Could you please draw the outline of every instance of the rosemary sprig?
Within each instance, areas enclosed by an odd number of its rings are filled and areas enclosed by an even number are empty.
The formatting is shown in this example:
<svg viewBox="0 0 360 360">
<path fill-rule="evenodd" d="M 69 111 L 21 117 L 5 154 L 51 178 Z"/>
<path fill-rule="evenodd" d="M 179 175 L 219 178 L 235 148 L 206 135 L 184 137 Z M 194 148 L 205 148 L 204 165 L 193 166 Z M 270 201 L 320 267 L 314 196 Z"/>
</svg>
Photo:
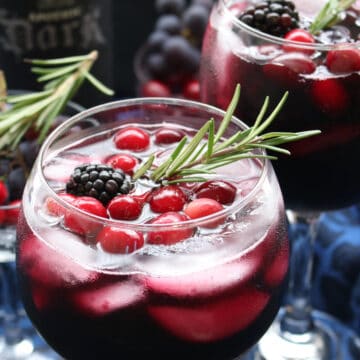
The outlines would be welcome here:
<svg viewBox="0 0 360 360">
<path fill-rule="evenodd" d="M 237 85 L 233 98 L 216 133 L 214 119 L 208 120 L 189 143 L 186 136 L 182 139 L 170 155 L 168 159 L 158 166 L 154 166 L 155 155 L 151 155 L 144 165 L 139 168 L 133 176 L 134 180 L 146 174 L 155 182 L 165 182 L 169 183 L 206 181 L 206 178 L 200 175 L 213 173 L 213 170 L 239 160 L 247 158 L 265 158 L 273 160 L 278 158 L 273 155 L 269 155 L 264 152 L 255 153 L 253 149 L 261 149 L 289 155 L 289 151 L 278 145 L 295 141 L 319 134 L 321 130 L 313 130 L 294 133 L 290 132 L 273 132 L 263 133 L 273 121 L 283 106 L 288 96 L 287 91 L 274 110 L 264 120 L 269 104 L 269 97 L 266 98 L 253 126 L 247 129 L 239 131 L 226 140 L 223 136 L 229 124 L 239 101 L 240 93 L 240 85 Z"/>
<path fill-rule="evenodd" d="M 309 29 L 312 34 L 316 34 L 321 30 L 325 28 L 330 27 L 336 24 L 340 19 L 340 14 L 352 5 L 356 0 L 329 0 L 324 6 L 312 23 Z"/>
<path fill-rule="evenodd" d="M 90 70 L 98 57 L 98 51 L 93 51 L 86 55 L 44 60 L 39 59 L 25 60 L 33 65 L 31 71 L 38 75 L 37 81 L 44 84 L 42 91 L 25 94 L 2 97 L 0 100 L 5 102 L 11 105 L 0 114 L 0 150 L 5 149 L 13 151 L 17 146 L 26 132 L 32 127 L 39 132 L 38 141 L 41 143 L 46 136 L 54 120 L 62 111 L 68 102 L 75 94 L 85 79 L 100 91 L 110 96 L 113 95 L 113 91 L 104 85 L 92 75 L 90 74 Z"/>
</svg>

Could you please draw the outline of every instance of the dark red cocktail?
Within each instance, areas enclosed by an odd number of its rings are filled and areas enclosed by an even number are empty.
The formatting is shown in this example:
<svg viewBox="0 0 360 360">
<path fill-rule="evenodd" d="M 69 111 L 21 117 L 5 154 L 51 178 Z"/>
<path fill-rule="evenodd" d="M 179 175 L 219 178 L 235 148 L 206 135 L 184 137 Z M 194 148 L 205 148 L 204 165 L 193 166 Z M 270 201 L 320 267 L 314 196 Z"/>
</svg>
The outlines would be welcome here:
<svg viewBox="0 0 360 360">
<path fill-rule="evenodd" d="M 359 36 L 360 10 L 358 2 L 342 14 L 342 21 L 335 26 L 321 31 L 311 39 L 301 37 L 299 43 L 297 29 L 293 29 L 292 35 L 277 36 L 265 33 L 246 24 L 238 19 L 253 1 L 220 0 L 213 10 L 204 41 L 201 74 L 202 100 L 225 109 L 231 98 L 234 87 L 239 82 L 243 88 L 237 114 L 244 121 L 250 124 L 254 122 L 264 97 L 268 95 L 275 104 L 285 91 L 289 91 L 289 97 L 273 129 L 279 131 L 296 131 L 316 128 L 322 130 L 322 134 L 318 137 L 296 143 L 288 147 L 292 153 L 291 159 L 282 157 L 274 165 L 284 195 L 286 206 L 294 210 L 308 210 L 317 211 L 343 207 L 360 201 L 360 171 L 354 162 L 354 154 L 360 153 L 360 64 Z M 306 29 L 324 2 L 296 0 L 295 4 L 299 15 L 298 27 Z"/>
<path fill-rule="evenodd" d="M 110 359 L 118 357 L 125 359 L 155 358 L 234 359 L 254 344 L 269 326 L 277 312 L 287 271 L 289 252 L 284 220 L 283 202 L 277 181 L 269 162 L 257 159 L 244 159 L 219 168 L 206 182 L 159 185 L 142 176 L 134 183 L 126 183 L 129 175 L 153 153 L 158 161 L 168 158 L 169 150 L 177 147 L 184 134 L 192 140 L 205 120 L 213 117 L 218 126 L 223 116 L 221 111 L 204 105 L 178 100 L 139 99 L 110 104 L 85 112 L 69 121 L 51 135 L 41 152 L 24 194 L 22 219 L 19 224 L 18 266 L 25 308 L 39 331 L 54 349 L 67 359 Z M 104 200 L 104 196 L 112 193 L 111 184 L 119 175 L 116 169 L 123 169 L 121 187 L 129 185 L 128 193 Z M 90 200 L 84 193 L 101 189 L 101 182 L 105 183 L 106 193 Z M 245 125 L 234 119 L 225 136 Z M 79 131 L 71 133 L 71 126 L 76 126 Z M 112 178 L 107 180 L 104 172 L 110 173 Z"/>
</svg>

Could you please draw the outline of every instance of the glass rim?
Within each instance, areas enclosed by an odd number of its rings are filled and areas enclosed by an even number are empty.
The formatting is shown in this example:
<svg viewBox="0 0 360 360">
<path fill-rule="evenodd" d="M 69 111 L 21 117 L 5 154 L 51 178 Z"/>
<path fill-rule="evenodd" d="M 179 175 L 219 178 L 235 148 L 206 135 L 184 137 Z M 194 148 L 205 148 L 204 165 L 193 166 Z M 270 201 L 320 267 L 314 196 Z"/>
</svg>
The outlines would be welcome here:
<svg viewBox="0 0 360 360">
<path fill-rule="evenodd" d="M 323 43 L 308 43 L 289 40 L 265 33 L 246 24 L 237 18 L 234 14 L 230 9 L 228 4 L 232 0 L 218 0 L 218 4 L 220 4 L 224 10 L 227 16 L 231 18 L 231 22 L 236 26 L 240 28 L 249 34 L 254 36 L 263 40 L 269 41 L 278 45 L 285 45 L 297 48 L 308 49 L 306 50 L 328 51 L 333 50 L 337 48 L 356 48 L 360 49 L 360 40 L 355 41 L 351 43 L 321 44 Z"/>
<path fill-rule="evenodd" d="M 216 213 L 200 218 L 187 220 L 180 223 L 168 224 L 133 223 L 120 220 L 105 218 L 94 215 L 79 209 L 59 196 L 49 184 L 43 171 L 43 165 L 46 159 L 45 156 L 49 151 L 53 142 L 67 130 L 79 122 L 98 113 L 118 108 L 125 107 L 148 104 L 153 105 L 184 106 L 193 107 L 224 116 L 225 111 L 210 105 L 200 102 L 176 98 L 156 97 L 140 97 L 114 101 L 98 105 L 83 111 L 69 118 L 56 128 L 47 138 L 44 142 L 39 152 L 35 170 L 39 174 L 41 183 L 45 185 L 47 193 L 66 209 L 73 212 L 78 213 L 90 220 L 101 222 L 106 226 L 112 226 L 121 227 L 124 229 L 143 231 L 167 229 L 175 229 L 199 226 L 219 219 L 237 212 L 250 202 L 259 191 L 261 187 L 268 175 L 271 164 L 269 160 L 265 158 L 251 159 L 251 161 L 259 161 L 261 164 L 261 173 L 256 183 L 249 193 L 228 207 Z M 231 121 L 243 129 L 248 129 L 247 125 L 236 117 L 234 115 Z M 266 153 L 263 149 L 259 149 L 263 155 Z"/>
</svg>

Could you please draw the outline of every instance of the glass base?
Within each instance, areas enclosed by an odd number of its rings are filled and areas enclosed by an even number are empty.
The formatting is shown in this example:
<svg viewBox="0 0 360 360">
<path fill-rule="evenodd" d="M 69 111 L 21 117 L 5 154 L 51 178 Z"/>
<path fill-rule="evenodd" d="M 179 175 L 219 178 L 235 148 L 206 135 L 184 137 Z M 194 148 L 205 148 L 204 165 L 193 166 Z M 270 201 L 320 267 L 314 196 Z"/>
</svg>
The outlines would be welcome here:
<svg viewBox="0 0 360 360">
<path fill-rule="evenodd" d="M 253 356 L 253 360 L 356 360 L 360 359 L 360 338 L 351 330 L 334 318 L 324 313 L 317 311 L 313 311 L 314 326 L 314 330 L 309 333 L 301 335 L 280 332 L 279 320 L 282 316 L 282 312 L 279 313 L 278 317 L 267 332 L 259 342 Z"/>
</svg>

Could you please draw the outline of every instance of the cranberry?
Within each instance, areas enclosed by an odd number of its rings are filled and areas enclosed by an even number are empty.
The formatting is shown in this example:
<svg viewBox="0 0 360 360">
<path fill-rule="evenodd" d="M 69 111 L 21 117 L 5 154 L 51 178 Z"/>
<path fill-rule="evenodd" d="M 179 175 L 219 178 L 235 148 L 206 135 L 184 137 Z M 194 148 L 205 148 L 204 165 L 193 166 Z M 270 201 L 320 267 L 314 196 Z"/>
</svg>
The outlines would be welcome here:
<svg viewBox="0 0 360 360">
<path fill-rule="evenodd" d="M 220 211 L 223 209 L 223 206 L 217 201 L 213 199 L 209 198 L 200 198 L 194 200 L 188 204 L 185 208 L 184 212 L 189 218 L 194 219 L 204 217 Z"/>
<path fill-rule="evenodd" d="M 236 194 L 236 187 L 231 184 L 227 182 L 218 180 L 211 180 L 213 181 L 208 181 L 200 185 L 195 194 L 197 198 L 209 198 L 217 201 L 222 204 L 230 204 L 234 201 Z"/>
<path fill-rule="evenodd" d="M 143 247 L 144 243 L 144 239 L 142 233 L 132 230 L 127 229 L 123 229 L 113 226 L 107 226 L 100 231 L 97 236 L 97 241 L 101 246 L 103 250 L 110 253 L 119 254 L 124 254 L 131 253 Z"/>
<path fill-rule="evenodd" d="M 184 132 L 181 131 L 177 129 L 167 128 L 161 128 L 155 132 L 155 143 L 159 145 L 166 144 L 170 144 L 178 142 L 185 136 Z"/>
<path fill-rule="evenodd" d="M 16 225 L 19 217 L 21 205 L 21 200 L 19 199 L 11 201 L 8 205 L 9 205 L 9 207 L 5 212 L 5 222 L 8 224 L 12 225 Z"/>
<path fill-rule="evenodd" d="M 316 65 L 309 57 L 302 53 L 291 52 L 277 56 L 271 62 L 264 65 L 263 68 L 264 74 L 269 78 L 285 86 L 295 87 L 299 85 L 298 74 L 309 74 L 313 73 L 316 69 Z"/>
<path fill-rule="evenodd" d="M 150 80 L 143 85 L 141 89 L 142 96 L 149 97 L 167 97 L 171 96 L 171 92 L 169 87 L 165 84 L 159 81 L 155 80 Z"/>
<path fill-rule="evenodd" d="M 312 95 L 314 103 L 323 111 L 335 115 L 343 112 L 346 108 L 349 100 L 348 95 L 345 89 L 338 79 L 330 78 L 327 79 L 315 81 L 311 90 Z"/>
<path fill-rule="evenodd" d="M 183 88 L 183 96 L 187 99 L 197 101 L 201 100 L 200 99 L 200 85 L 198 80 L 191 80 L 186 83 L 185 84 Z"/>
<path fill-rule="evenodd" d="M 189 218 L 194 219 L 201 218 L 213 214 L 222 210 L 223 206 L 217 201 L 213 199 L 209 198 L 199 198 L 194 200 L 187 205 L 184 210 L 185 213 Z M 220 219 L 212 220 L 202 224 L 202 227 L 211 228 L 217 227 L 224 222 L 224 218 L 222 216 Z"/>
<path fill-rule="evenodd" d="M 138 163 L 138 160 L 134 157 L 130 155 L 126 154 L 115 154 L 106 159 L 106 164 L 114 168 L 115 169 L 119 169 L 123 170 L 126 174 L 132 175 L 135 167 Z"/>
<path fill-rule="evenodd" d="M 52 215 L 56 216 L 60 216 L 64 215 L 65 211 L 65 209 L 59 202 L 55 200 L 55 198 L 50 197 L 46 199 L 46 207 L 48 212 Z M 58 196 L 64 200 L 70 203 L 74 202 L 77 199 L 74 195 L 66 193 L 59 193 Z"/>
<path fill-rule="evenodd" d="M 6 210 L 0 209 L 0 224 L 4 224 L 6 219 Z"/>
<path fill-rule="evenodd" d="M 316 68 L 315 63 L 307 56 L 301 53 L 286 53 L 288 54 L 283 54 L 276 57 L 272 60 L 272 64 L 280 64 L 285 66 L 297 74 L 310 74 L 314 72 Z"/>
<path fill-rule="evenodd" d="M 122 129 L 117 132 L 114 137 L 114 141 L 117 148 L 119 149 L 136 151 L 137 152 L 146 150 L 150 144 L 150 137 L 148 133 L 141 129 L 136 127 L 128 127 L 123 129 Z"/>
<path fill-rule="evenodd" d="M 163 213 L 171 211 L 181 211 L 186 203 L 186 196 L 179 186 L 172 185 L 168 185 L 155 190 L 152 194 L 149 201 L 150 207 L 152 211 L 159 213 Z"/>
<path fill-rule="evenodd" d="M 193 228 L 184 228 L 184 229 L 153 231 L 148 234 L 148 243 L 153 244 L 171 245 L 188 238 L 192 236 L 193 232 Z M 151 224 L 165 225 L 166 224 L 177 224 L 185 221 L 190 219 L 186 215 L 174 212 L 168 212 L 162 214 L 155 218 L 150 221 Z"/>
<path fill-rule="evenodd" d="M 129 195 L 120 195 L 112 199 L 108 205 L 107 208 L 111 218 L 121 220 L 133 220 L 137 219 L 140 215 L 142 211 L 142 205 L 135 199 Z"/>
<path fill-rule="evenodd" d="M 151 195 L 151 191 L 147 191 L 147 192 L 140 194 L 136 195 L 132 195 L 133 199 L 134 198 L 142 207 L 146 201 L 147 202 L 149 198 Z"/>
<path fill-rule="evenodd" d="M 315 43 L 315 40 L 311 33 L 303 29 L 293 29 L 284 36 L 285 40 L 297 42 L 302 43 L 311 44 Z M 299 52 L 310 55 L 314 53 L 314 49 L 312 48 L 299 47 L 292 45 L 291 45 L 285 44 L 287 45 L 283 45 L 283 50 L 286 52 Z"/>
<path fill-rule="evenodd" d="M 329 70 L 333 73 L 338 74 L 345 74 L 360 71 L 360 50 L 355 48 L 345 48 L 333 50 L 328 52 L 326 59 L 326 65 Z"/>
<path fill-rule="evenodd" d="M 100 230 L 101 224 L 93 220 L 86 219 L 83 215 L 75 213 L 73 210 L 66 210 L 64 217 L 64 225 L 71 230 L 76 233 L 83 235 L 87 234 L 92 235 Z M 99 217 L 107 218 L 107 213 L 106 209 L 100 201 L 92 197 L 82 196 L 83 197 L 78 197 L 71 203 L 80 210 Z"/>
<path fill-rule="evenodd" d="M 8 198 L 9 195 L 7 187 L 4 182 L 0 180 L 0 205 L 4 204 Z"/>
</svg>

